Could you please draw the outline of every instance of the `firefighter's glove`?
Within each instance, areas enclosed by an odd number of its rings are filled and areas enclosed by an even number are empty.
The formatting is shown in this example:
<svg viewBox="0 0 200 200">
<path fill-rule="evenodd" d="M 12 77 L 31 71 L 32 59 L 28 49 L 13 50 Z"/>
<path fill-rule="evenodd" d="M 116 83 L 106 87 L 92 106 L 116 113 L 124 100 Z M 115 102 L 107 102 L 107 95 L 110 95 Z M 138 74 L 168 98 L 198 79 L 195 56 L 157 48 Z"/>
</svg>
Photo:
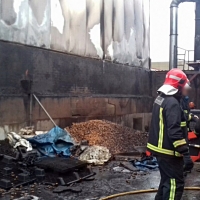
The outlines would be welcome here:
<svg viewBox="0 0 200 200">
<path fill-rule="evenodd" d="M 184 154 L 183 153 L 184 167 L 184 171 L 190 172 L 192 169 L 194 165 L 194 164 L 189 154 L 189 152 Z"/>
<path fill-rule="evenodd" d="M 176 148 L 176 152 L 177 151 L 181 154 L 183 155 L 184 165 L 184 171 L 189 172 L 191 171 L 194 165 L 193 161 L 192 161 L 189 153 L 189 149 L 187 145 L 186 144 L 184 145 L 179 146 Z"/>
</svg>

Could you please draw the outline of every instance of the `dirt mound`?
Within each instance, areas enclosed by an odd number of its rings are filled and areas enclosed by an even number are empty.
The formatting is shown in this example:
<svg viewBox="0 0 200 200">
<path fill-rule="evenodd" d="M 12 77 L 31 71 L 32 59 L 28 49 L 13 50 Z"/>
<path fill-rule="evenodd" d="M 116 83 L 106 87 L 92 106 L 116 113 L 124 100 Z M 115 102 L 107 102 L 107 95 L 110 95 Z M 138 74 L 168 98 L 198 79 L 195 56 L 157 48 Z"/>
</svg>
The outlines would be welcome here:
<svg viewBox="0 0 200 200">
<path fill-rule="evenodd" d="M 106 147 L 110 150 L 111 153 L 118 153 L 129 152 L 134 151 L 134 146 L 141 146 L 146 145 L 147 141 L 147 134 L 142 132 L 133 130 L 133 129 L 116 124 L 108 121 L 96 120 L 91 120 L 87 122 L 78 123 L 74 123 L 71 127 L 67 127 L 66 129 L 77 142 L 81 142 L 83 140 L 87 140 L 89 143 L 89 145 L 100 145 Z"/>
</svg>

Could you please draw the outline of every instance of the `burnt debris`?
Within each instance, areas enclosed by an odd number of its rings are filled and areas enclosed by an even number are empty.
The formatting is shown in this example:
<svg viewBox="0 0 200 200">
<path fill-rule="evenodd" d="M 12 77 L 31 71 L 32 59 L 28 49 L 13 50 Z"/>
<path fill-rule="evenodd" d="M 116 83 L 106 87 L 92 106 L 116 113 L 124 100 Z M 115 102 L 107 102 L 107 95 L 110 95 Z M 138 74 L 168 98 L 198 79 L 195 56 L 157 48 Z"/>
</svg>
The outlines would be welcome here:
<svg viewBox="0 0 200 200">
<path fill-rule="evenodd" d="M 25 148 L 19 148 L 15 149 L 11 146 L 7 140 L 4 141 L 0 141 L 0 190 L 2 191 L 0 194 L 0 199 L 4 198 L 4 196 L 9 195 L 8 199 L 12 199 L 17 198 L 28 195 L 33 193 L 39 195 L 40 191 L 40 187 L 44 187 L 48 190 L 55 193 L 60 193 L 66 191 L 76 192 L 81 192 L 81 189 L 78 188 L 68 187 L 77 182 L 93 180 L 95 173 L 92 172 L 91 169 L 87 168 L 87 163 L 74 158 L 54 157 L 55 158 L 40 157 L 37 151 L 33 150 L 34 151 L 27 152 Z M 27 191 L 28 187 L 31 191 Z"/>
</svg>

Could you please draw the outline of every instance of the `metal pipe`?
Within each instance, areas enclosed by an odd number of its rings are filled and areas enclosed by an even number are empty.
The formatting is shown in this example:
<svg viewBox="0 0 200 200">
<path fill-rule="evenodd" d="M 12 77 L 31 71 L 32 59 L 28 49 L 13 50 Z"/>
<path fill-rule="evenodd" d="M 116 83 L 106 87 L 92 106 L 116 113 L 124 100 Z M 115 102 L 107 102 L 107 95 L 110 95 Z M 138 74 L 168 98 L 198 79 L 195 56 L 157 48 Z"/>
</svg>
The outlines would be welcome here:
<svg viewBox="0 0 200 200">
<path fill-rule="evenodd" d="M 29 119 L 30 120 L 29 125 L 32 126 L 32 122 L 33 110 L 33 101 L 32 88 L 32 82 L 30 79 L 29 86 L 30 92 L 29 96 L 30 100 L 30 108 L 29 113 L 30 111 L 29 116 L 30 114 Z"/>
<path fill-rule="evenodd" d="M 200 2 L 196 3 L 195 19 L 195 46 L 194 57 L 194 61 L 197 62 L 195 61 L 200 60 Z"/>
<path fill-rule="evenodd" d="M 200 0 L 172 0 L 171 4 L 170 5 L 170 45 L 169 62 L 169 69 L 177 68 L 177 55 L 178 37 L 178 7 L 180 3 L 187 2 L 200 2 Z"/>
<path fill-rule="evenodd" d="M 35 99 L 41 107 L 46 114 L 54 125 L 54 126 L 58 126 L 56 124 L 49 114 L 43 106 L 39 100 L 34 93 L 32 94 Z"/>
<path fill-rule="evenodd" d="M 177 26 L 178 22 L 178 6 L 172 6 L 174 7 L 170 7 L 170 56 L 169 63 L 170 69 L 175 68 L 177 68 L 177 44 L 178 30 Z"/>
<path fill-rule="evenodd" d="M 33 100 L 32 102 L 33 98 L 32 93 L 30 93 L 30 113 L 28 114 L 30 114 L 29 118 L 30 122 L 29 121 L 30 125 L 31 127 L 32 125 L 32 118 L 33 108 L 32 104 Z"/>
</svg>

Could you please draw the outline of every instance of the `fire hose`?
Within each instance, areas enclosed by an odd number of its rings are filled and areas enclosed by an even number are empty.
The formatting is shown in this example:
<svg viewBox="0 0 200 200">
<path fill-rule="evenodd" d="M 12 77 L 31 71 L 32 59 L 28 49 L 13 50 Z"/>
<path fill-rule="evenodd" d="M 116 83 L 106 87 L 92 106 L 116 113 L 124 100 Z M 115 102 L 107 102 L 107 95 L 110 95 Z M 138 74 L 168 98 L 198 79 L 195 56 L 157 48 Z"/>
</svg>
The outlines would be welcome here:
<svg viewBox="0 0 200 200">
<path fill-rule="evenodd" d="M 147 189 L 145 190 L 139 190 L 127 192 L 121 193 L 116 194 L 101 198 L 100 200 L 107 200 L 112 199 L 118 197 L 129 195 L 142 194 L 147 193 L 151 193 L 156 192 L 159 190 L 157 189 Z M 185 187 L 184 190 L 193 190 L 200 191 L 200 187 Z"/>
</svg>

